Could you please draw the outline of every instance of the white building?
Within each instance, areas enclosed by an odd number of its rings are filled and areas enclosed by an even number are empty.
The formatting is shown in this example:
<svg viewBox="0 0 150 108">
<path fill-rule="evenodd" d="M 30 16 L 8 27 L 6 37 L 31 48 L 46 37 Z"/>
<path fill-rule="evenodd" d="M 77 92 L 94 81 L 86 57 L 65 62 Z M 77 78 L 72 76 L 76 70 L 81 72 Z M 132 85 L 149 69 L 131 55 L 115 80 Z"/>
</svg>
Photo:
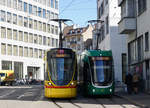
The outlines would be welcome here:
<svg viewBox="0 0 150 108">
<path fill-rule="evenodd" d="M 119 33 L 122 34 L 127 34 L 128 53 L 128 61 L 129 68 L 132 73 L 136 72 L 140 75 L 140 79 L 142 79 L 142 81 L 140 81 L 140 83 L 142 90 L 145 86 L 145 90 L 150 91 L 150 41 L 149 37 L 150 27 L 149 21 L 150 13 L 150 0 L 118 0 L 118 4 L 121 8 L 121 19 L 119 23 Z"/>
<path fill-rule="evenodd" d="M 112 50 L 114 62 L 115 75 L 115 79 L 116 81 L 120 81 L 124 80 L 124 77 L 127 71 L 127 65 L 126 54 L 127 50 L 126 39 L 127 37 L 118 33 L 118 23 L 120 20 L 120 13 L 121 11 L 119 7 L 118 6 L 118 1 L 116 0 L 97 0 L 97 11 L 98 19 L 103 21 L 102 23 L 98 24 L 97 30 L 98 29 L 100 34 L 99 35 L 99 41 L 98 48 L 102 50 Z M 96 37 L 94 37 L 93 40 L 96 40 Z M 95 43 L 97 42 L 92 42 Z M 95 34 L 94 36 L 96 36 Z"/>
<path fill-rule="evenodd" d="M 40 79 L 43 80 L 44 78 L 44 59 L 43 59 L 45 51 L 53 47 L 57 47 L 58 45 L 58 23 L 49 20 L 49 19 L 58 18 L 58 13 L 59 15 L 58 8 L 58 0 L 0 0 L 0 70 L 11 69 L 15 71 L 15 75 L 17 79 L 28 78 L 36 79 Z"/>
</svg>

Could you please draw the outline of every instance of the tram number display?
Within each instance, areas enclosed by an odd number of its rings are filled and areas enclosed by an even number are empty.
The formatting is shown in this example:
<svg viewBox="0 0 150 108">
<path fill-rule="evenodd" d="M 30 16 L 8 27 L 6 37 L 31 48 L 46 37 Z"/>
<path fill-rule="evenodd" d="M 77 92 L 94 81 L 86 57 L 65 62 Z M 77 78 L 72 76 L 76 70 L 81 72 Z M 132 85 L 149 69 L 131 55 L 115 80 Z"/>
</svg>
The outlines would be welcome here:
<svg viewBox="0 0 150 108">
<path fill-rule="evenodd" d="M 110 60 L 112 58 L 108 57 L 92 57 L 92 59 L 93 61 L 98 60 Z"/>
<path fill-rule="evenodd" d="M 56 54 L 55 57 L 70 57 L 70 55 L 66 54 Z"/>
</svg>

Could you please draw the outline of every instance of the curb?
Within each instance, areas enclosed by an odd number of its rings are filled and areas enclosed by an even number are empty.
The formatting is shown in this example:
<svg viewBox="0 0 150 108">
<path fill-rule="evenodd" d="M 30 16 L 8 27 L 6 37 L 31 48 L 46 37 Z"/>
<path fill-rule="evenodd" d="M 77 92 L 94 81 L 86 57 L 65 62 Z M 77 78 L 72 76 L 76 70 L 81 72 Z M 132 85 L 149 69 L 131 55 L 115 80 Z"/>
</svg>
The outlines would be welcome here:
<svg viewBox="0 0 150 108">
<path fill-rule="evenodd" d="M 142 108 L 150 108 L 148 106 L 137 102 L 125 96 L 117 95 L 115 93 L 115 96 L 122 98 L 130 102 L 135 105 L 140 106 Z"/>
</svg>

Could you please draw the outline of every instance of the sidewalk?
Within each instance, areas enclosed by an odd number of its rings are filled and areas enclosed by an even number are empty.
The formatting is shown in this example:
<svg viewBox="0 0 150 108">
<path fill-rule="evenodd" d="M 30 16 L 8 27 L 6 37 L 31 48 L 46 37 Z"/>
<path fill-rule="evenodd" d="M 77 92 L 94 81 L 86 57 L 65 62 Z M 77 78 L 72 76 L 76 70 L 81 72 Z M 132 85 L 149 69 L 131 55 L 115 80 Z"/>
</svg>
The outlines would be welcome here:
<svg viewBox="0 0 150 108">
<path fill-rule="evenodd" d="M 125 91 L 123 88 L 124 87 L 117 87 L 115 91 L 115 95 L 125 99 L 131 102 L 132 103 L 137 105 L 141 107 L 142 108 L 150 108 L 150 94 L 145 93 L 141 93 L 141 92 L 137 94 L 129 94 L 126 92 Z"/>
</svg>

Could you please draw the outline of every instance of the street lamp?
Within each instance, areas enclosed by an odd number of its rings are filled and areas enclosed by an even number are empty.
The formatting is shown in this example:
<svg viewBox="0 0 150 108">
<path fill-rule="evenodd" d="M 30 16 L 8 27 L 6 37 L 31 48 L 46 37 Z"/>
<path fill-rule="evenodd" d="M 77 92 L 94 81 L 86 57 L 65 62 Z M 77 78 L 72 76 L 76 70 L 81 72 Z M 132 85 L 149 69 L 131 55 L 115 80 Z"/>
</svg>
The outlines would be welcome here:
<svg viewBox="0 0 150 108">
<path fill-rule="evenodd" d="M 63 44 L 62 40 L 63 42 L 62 35 L 63 37 L 62 28 L 62 23 L 66 22 L 67 21 L 73 21 L 69 19 L 50 19 L 50 21 L 54 21 L 59 23 L 60 32 L 59 35 L 59 41 L 60 39 L 59 44 L 59 48 L 63 48 L 63 45 L 62 42 Z"/>
<path fill-rule="evenodd" d="M 94 30 L 94 26 L 96 25 L 96 33 L 97 37 L 96 48 L 95 47 L 96 51 L 98 48 L 99 36 L 100 38 L 101 32 L 99 28 L 98 29 L 98 24 L 101 23 L 101 24 L 105 21 L 101 20 L 89 20 L 88 23 L 90 23 L 92 26 Z"/>
</svg>

